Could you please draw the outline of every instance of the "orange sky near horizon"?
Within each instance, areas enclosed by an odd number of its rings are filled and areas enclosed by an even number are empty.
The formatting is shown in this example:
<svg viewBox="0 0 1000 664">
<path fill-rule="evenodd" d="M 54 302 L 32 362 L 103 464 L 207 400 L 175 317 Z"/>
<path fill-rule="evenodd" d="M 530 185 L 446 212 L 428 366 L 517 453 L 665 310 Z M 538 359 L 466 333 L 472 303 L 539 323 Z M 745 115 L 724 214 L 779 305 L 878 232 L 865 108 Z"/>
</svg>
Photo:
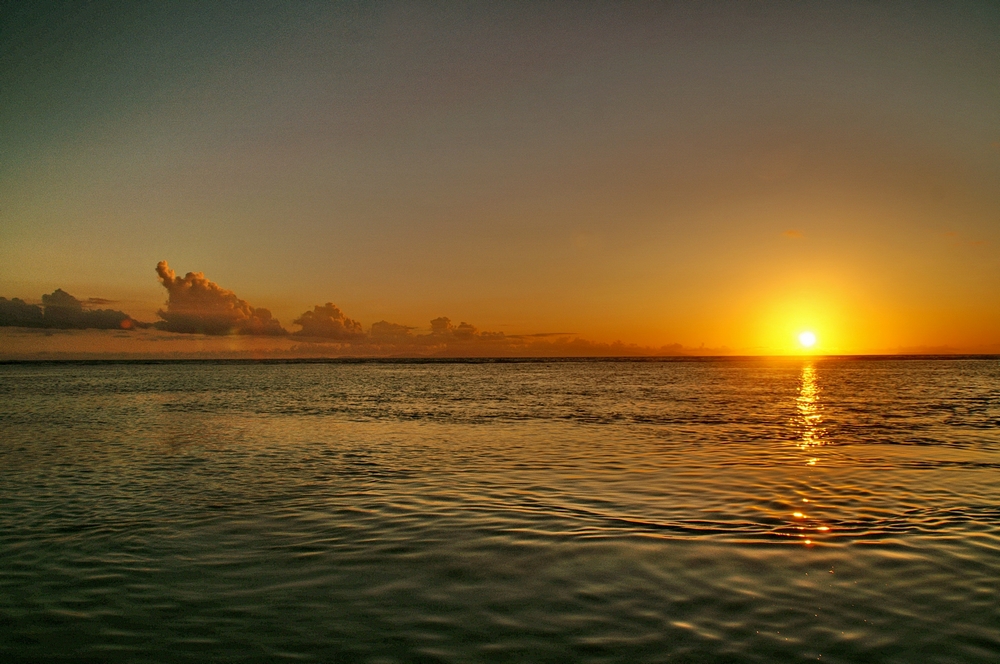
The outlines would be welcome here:
<svg viewBox="0 0 1000 664">
<path fill-rule="evenodd" d="M 508 335 L 566 332 L 593 342 L 763 355 L 800 353 L 799 332 L 816 332 L 815 353 L 1000 352 L 1000 6 L 986 2 L 935 4 L 794 3 L 441 5 L 417 7 L 403 3 L 279 7 L 251 2 L 234 9 L 100 2 L 72 10 L 42 6 L 4 10 L 13 37 L 0 53 L 0 81 L 7 99 L 0 111 L 0 295 L 34 301 L 60 287 L 80 298 L 102 297 L 139 320 L 154 321 L 167 296 L 153 269 L 163 259 L 179 273 L 199 272 L 255 307 L 269 309 L 290 332 L 301 313 L 330 301 L 365 329 L 382 320 L 430 332 L 430 320 L 442 316 Z M 51 337 L 22 335 L 17 343 L 44 351 Z M 116 352 L 110 335 L 94 333 L 89 344 Z"/>
</svg>

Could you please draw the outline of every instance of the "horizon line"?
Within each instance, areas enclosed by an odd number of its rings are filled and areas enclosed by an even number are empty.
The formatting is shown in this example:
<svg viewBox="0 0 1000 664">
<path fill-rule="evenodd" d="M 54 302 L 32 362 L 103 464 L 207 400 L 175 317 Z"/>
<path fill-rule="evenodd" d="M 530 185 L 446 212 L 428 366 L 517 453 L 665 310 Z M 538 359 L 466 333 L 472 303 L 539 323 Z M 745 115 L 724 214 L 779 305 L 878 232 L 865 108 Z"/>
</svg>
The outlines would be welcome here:
<svg viewBox="0 0 1000 664">
<path fill-rule="evenodd" d="M 178 357 L 170 358 L 157 357 L 43 358 L 0 359 L 0 365 L 41 364 L 312 364 L 334 363 L 349 364 L 382 363 L 388 364 L 425 363 L 458 364 L 580 362 L 675 362 L 721 360 L 727 361 L 748 360 L 887 360 L 954 360 L 958 359 L 981 360 L 1000 360 L 1000 353 L 957 353 L 915 354 L 859 353 L 855 354 L 806 355 L 691 355 L 659 356 L 554 356 L 544 357 L 480 356 L 446 357 L 410 356 L 391 357 L 379 356 L 355 357 L 345 356 L 285 358 Z"/>
</svg>

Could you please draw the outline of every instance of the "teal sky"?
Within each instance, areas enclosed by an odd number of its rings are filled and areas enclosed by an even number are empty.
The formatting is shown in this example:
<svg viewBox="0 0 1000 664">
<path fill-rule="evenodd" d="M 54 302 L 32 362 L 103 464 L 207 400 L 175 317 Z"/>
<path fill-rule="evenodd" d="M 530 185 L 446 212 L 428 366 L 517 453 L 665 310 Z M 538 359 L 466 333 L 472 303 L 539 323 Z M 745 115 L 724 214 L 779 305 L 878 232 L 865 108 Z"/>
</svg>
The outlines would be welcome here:
<svg viewBox="0 0 1000 664">
<path fill-rule="evenodd" d="M 425 328 L 438 315 L 509 333 L 572 331 L 596 340 L 779 351 L 799 328 L 814 327 L 830 351 L 854 352 L 912 347 L 986 348 L 1000 343 L 1000 10 L 996 3 L 260 3 L 94 3 L 25 3 L 1 10 L 0 59 L 0 296 L 34 298 L 61 287 L 78 296 L 115 298 L 126 311 L 151 320 L 165 298 L 153 268 L 164 259 L 180 273 L 197 270 L 288 324 L 303 311 L 330 300 L 366 326 L 380 319 Z"/>
</svg>

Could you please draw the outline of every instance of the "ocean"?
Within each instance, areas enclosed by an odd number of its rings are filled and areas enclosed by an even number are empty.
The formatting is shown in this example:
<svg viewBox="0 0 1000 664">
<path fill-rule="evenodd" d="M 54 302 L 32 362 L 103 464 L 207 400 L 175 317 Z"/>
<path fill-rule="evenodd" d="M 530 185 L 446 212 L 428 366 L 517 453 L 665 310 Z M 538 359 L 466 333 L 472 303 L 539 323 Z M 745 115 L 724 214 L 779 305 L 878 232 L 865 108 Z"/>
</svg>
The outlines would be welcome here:
<svg viewBox="0 0 1000 664">
<path fill-rule="evenodd" d="M 168 362 L 13 363 L 0 365 L 0 662 L 147 662 L 997 662 L 1000 658 L 1000 364 L 997 358 L 793 358 L 572 361 Z"/>
</svg>

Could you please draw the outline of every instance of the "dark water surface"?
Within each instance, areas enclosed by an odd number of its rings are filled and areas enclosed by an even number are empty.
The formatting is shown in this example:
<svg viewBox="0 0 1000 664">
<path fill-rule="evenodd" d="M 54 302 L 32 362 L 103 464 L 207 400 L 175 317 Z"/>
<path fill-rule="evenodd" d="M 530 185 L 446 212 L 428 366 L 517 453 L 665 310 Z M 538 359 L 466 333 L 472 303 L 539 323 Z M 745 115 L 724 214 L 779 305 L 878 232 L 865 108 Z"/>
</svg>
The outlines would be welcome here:
<svg viewBox="0 0 1000 664">
<path fill-rule="evenodd" d="M 873 360 L 816 359 L 637 362 L 280 364 L 25 364 L 0 367 L 0 661 L 91 661 L 650 662 L 655 661 L 1000 662 L 1000 362 L 995 359 Z"/>
</svg>

